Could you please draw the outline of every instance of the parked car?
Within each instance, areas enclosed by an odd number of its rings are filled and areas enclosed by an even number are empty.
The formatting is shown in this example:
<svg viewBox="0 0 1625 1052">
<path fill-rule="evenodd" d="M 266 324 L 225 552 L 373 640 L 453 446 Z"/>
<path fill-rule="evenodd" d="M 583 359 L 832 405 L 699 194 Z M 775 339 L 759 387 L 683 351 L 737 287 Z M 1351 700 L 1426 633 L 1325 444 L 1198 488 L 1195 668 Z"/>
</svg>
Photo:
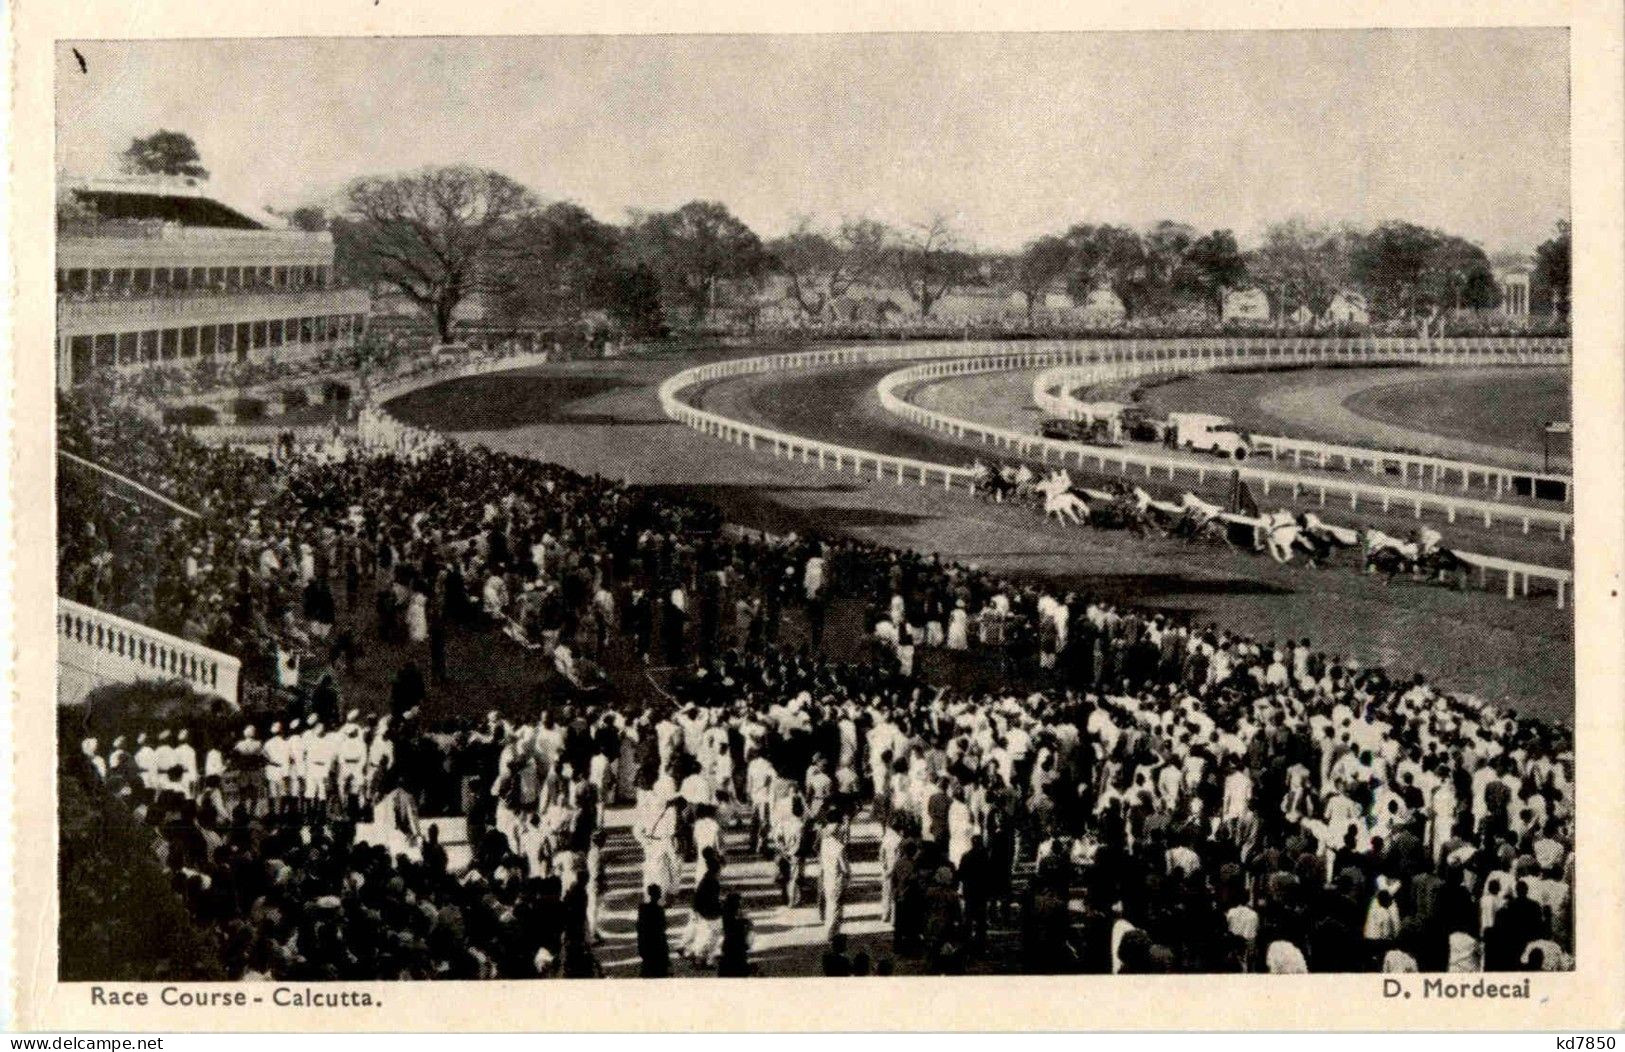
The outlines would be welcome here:
<svg viewBox="0 0 1625 1052">
<path fill-rule="evenodd" d="M 1167 426 L 1172 430 L 1173 444 L 1182 449 L 1202 451 L 1240 461 L 1245 459 L 1251 452 L 1250 438 L 1229 419 L 1218 415 L 1201 413 L 1170 413 Z"/>
<path fill-rule="evenodd" d="M 1069 441 L 1088 441 L 1091 434 L 1091 426 L 1085 422 L 1061 418 L 1047 418 L 1040 423 L 1040 434 L 1046 438 Z"/>
<path fill-rule="evenodd" d="M 1092 421 L 1083 421 L 1060 418 L 1047 418 L 1040 424 L 1040 434 L 1046 438 L 1099 445 L 1111 445 L 1111 421 L 1104 419 L 1096 419 Z"/>
<path fill-rule="evenodd" d="M 1130 406 L 1122 412 L 1121 423 L 1123 434 L 1131 440 L 1147 442 L 1162 442 L 1169 425 L 1164 421 L 1154 417 L 1142 406 Z"/>
</svg>

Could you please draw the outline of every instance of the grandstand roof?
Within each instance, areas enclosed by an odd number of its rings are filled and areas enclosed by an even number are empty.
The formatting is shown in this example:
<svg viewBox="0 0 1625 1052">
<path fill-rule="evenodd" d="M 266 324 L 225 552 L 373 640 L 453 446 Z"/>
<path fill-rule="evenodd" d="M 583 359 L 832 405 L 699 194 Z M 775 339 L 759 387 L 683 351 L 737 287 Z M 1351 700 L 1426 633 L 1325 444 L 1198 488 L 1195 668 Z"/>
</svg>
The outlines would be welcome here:
<svg viewBox="0 0 1625 1052">
<path fill-rule="evenodd" d="M 190 227 L 245 229 L 269 229 L 282 225 L 256 209 L 241 207 L 222 200 L 221 196 L 195 179 L 159 176 L 123 176 L 116 177 L 64 178 L 63 189 L 82 202 L 95 205 L 97 220 L 164 221 Z"/>
</svg>

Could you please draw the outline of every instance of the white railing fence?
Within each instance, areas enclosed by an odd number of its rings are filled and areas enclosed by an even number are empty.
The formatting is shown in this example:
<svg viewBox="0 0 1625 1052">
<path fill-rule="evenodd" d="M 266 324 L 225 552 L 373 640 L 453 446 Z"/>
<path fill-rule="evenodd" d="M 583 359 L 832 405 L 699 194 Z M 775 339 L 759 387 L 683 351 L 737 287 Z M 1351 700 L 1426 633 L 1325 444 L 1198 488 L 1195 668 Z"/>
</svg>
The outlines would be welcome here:
<svg viewBox="0 0 1625 1052">
<path fill-rule="evenodd" d="M 141 681 L 181 680 L 202 693 L 219 697 L 237 705 L 241 663 L 236 657 L 62 597 L 57 598 L 58 704 L 79 704 L 95 688 L 109 684 L 131 684 Z"/>
<path fill-rule="evenodd" d="M 500 352 L 481 351 L 460 355 L 457 359 L 434 366 L 415 368 L 404 373 L 372 381 L 366 396 L 379 407 L 385 402 L 423 388 L 458 379 L 523 368 L 546 363 L 552 359 L 551 351 L 520 352 L 505 354 Z"/>
</svg>

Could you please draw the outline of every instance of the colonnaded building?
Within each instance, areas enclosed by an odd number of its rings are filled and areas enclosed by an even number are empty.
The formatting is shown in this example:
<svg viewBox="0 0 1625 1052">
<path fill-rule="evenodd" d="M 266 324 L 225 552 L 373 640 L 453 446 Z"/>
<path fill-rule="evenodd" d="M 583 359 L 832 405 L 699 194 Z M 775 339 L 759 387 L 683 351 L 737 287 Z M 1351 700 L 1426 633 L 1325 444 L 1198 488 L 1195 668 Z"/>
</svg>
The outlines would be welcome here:
<svg viewBox="0 0 1625 1052">
<path fill-rule="evenodd" d="M 274 219 L 229 204 L 192 179 L 145 177 L 64 179 L 62 193 L 74 206 L 71 217 L 59 218 L 56 265 L 57 297 L 58 385 L 65 388 L 107 371 L 141 369 L 156 365 L 182 366 L 208 358 L 256 362 L 307 357 L 350 345 L 367 324 L 368 296 L 364 289 L 340 286 L 334 279 L 334 244 L 330 233 L 276 228 Z"/>
</svg>

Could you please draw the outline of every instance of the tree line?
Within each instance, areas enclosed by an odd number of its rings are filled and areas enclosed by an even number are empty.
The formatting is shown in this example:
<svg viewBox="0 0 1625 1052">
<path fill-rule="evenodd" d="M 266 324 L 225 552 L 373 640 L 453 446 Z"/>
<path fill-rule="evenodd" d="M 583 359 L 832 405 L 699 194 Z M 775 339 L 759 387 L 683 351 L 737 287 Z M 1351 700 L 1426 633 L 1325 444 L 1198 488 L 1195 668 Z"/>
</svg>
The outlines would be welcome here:
<svg viewBox="0 0 1625 1052">
<path fill-rule="evenodd" d="M 625 224 L 604 223 L 571 201 L 545 203 L 532 191 L 498 172 L 470 166 L 450 166 L 352 180 L 333 215 L 314 208 L 295 209 L 285 217 L 295 225 L 334 233 L 337 270 L 350 280 L 390 288 L 418 306 L 447 340 L 459 308 L 477 294 L 489 318 L 518 325 L 578 324 L 597 317 L 634 336 L 755 308 L 763 283 L 772 279 L 790 313 L 806 322 L 827 319 L 857 298 L 900 294 L 923 319 L 956 291 L 1000 296 L 1022 305 L 1030 321 L 1054 291 L 1081 305 L 1103 289 L 1115 295 L 1128 319 L 1177 315 L 1222 316 L 1226 294 L 1255 286 L 1268 296 L 1273 316 L 1283 319 L 1303 308 L 1319 319 L 1343 290 L 1362 294 L 1373 320 L 1430 317 L 1442 311 L 1495 308 L 1501 299 L 1489 256 L 1466 238 L 1398 219 L 1364 229 L 1291 219 L 1270 225 L 1257 246 L 1244 251 L 1230 229 L 1204 231 L 1168 219 L 1140 229 L 1125 225 L 1084 223 L 1038 238 L 1014 254 L 977 251 L 944 215 L 897 227 L 862 217 L 827 228 L 801 217 L 786 235 L 766 241 L 718 201 L 693 201 L 671 211 L 632 212 Z M 1566 312 L 1569 286 L 1569 225 L 1564 220 L 1534 254 L 1531 297 L 1534 311 Z M 133 143 L 123 156 L 127 168 L 207 177 L 189 137 L 165 131 Z"/>
</svg>

